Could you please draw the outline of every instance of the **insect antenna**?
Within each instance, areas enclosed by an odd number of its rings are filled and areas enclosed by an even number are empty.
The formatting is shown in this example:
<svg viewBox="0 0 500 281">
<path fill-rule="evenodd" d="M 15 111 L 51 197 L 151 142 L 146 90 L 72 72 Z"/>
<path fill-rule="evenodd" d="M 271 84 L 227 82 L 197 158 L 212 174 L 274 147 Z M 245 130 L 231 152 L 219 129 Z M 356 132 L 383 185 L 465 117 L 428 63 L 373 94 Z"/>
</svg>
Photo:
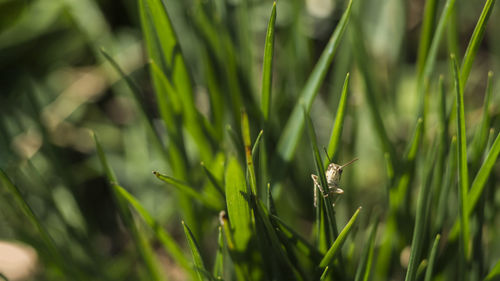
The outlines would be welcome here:
<svg viewBox="0 0 500 281">
<path fill-rule="evenodd" d="M 331 159 L 328 154 L 327 150 L 323 145 L 323 148 L 327 157 L 329 161 L 329 163 L 332 163 Z"/>
<path fill-rule="evenodd" d="M 354 158 L 354 159 L 345 164 L 341 166 L 342 169 L 347 166 L 358 160 L 358 158 Z"/>
</svg>

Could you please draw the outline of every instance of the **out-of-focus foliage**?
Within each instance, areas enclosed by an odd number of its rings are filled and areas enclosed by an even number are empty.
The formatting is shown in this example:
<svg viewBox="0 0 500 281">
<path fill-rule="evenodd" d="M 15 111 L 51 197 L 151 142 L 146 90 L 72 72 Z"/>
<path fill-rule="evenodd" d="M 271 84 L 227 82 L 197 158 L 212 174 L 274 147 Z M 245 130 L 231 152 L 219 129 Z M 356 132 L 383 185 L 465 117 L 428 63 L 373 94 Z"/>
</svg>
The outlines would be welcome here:
<svg viewBox="0 0 500 281">
<path fill-rule="evenodd" d="M 494 0 L 471 1 L 457 0 L 352 0 L 226 0 L 0 0 L 0 239 L 30 245 L 38 254 L 36 271 L 27 273 L 26 280 L 219 280 L 441 280 L 494 280 L 498 277 L 500 253 L 498 174 L 499 130 L 500 11 Z M 344 192 L 339 198 L 319 192 L 317 209 L 313 205 L 313 174 L 319 174 L 318 182 L 323 188 L 329 184 L 323 175 L 328 157 L 339 165 L 357 157 L 358 161 L 345 169 L 340 185 Z M 0 278 L 12 274 L 0 265 Z"/>
</svg>

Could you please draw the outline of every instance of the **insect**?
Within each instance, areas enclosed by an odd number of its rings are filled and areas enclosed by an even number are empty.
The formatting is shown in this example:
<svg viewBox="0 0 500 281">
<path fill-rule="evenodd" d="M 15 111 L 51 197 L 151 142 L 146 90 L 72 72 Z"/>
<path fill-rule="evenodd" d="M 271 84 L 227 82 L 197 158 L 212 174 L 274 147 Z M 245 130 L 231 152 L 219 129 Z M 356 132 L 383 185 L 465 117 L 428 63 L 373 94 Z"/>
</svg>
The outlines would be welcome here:
<svg viewBox="0 0 500 281">
<path fill-rule="evenodd" d="M 325 198 L 331 194 L 338 195 L 344 194 L 344 190 L 339 187 L 339 184 L 343 170 L 347 166 L 359 159 L 356 158 L 343 165 L 339 165 L 334 163 L 330 163 L 325 173 L 326 178 L 328 187 L 328 192 L 325 194 L 323 187 L 321 185 L 317 175 L 311 174 L 311 176 L 314 182 L 314 206 L 317 207 L 317 189 L 319 189 Z M 335 205 L 335 203 L 332 204 Z"/>
</svg>

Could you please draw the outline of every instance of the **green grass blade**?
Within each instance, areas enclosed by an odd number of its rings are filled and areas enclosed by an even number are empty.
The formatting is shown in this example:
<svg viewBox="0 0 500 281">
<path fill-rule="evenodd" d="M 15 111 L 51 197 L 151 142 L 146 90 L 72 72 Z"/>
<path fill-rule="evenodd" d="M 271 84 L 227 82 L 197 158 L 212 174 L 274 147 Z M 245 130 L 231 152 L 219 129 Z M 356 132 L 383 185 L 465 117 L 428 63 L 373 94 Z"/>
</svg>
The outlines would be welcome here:
<svg viewBox="0 0 500 281">
<path fill-rule="evenodd" d="M 467 161 L 465 121 L 463 89 L 459 86 L 461 85 L 457 63 L 455 57 L 452 55 L 453 66 L 455 82 L 456 98 L 457 128 L 458 170 L 459 203 L 460 217 L 461 242 L 463 249 L 463 255 L 467 261 L 469 258 L 469 251 L 468 247 L 469 243 L 469 218 L 467 212 L 467 207 L 466 202 L 468 195 L 469 184 L 468 179 L 468 174 Z"/>
<path fill-rule="evenodd" d="M 33 210 L 23 196 L 18 188 L 10 179 L 4 171 L 0 167 L 0 180 L 1 186 L 9 191 L 13 196 L 19 207 L 29 220 L 35 227 L 39 233 L 49 253 L 56 263 L 63 268 L 69 270 L 68 265 L 64 264 L 64 260 L 62 255 L 57 248 L 54 241 L 46 229 L 33 211 Z M 77 276 L 79 279 L 81 278 Z"/>
<path fill-rule="evenodd" d="M 491 115 L 489 110 L 490 106 L 490 101 L 492 93 L 492 83 L 493 73 L 490 71 L 488 74 L 488 78 L 483 105 L 483 112 L 481 120 L 479 125 L 476 130 L 476 132 L 472 141 L 470 149 L 471 161 L 474 164 L 478 162 L 483 154 L 488 138 L 489 132 L 489 128 L 491 124 Z"/>
<path fill-rule="evenodd" d="M 219 194 L 221 194 L 225 200 L 224 195 L 225 197 L 225 193 L 224 191 L 222 182 L 216 178 L 216 177 L 206 166 L 204 162 L 201 162 L 201 164 L 202 168 L 210 182 L 215 188 Z"/>
<path fill-rule="evenodd" d="M 324 79 L 338 47 L 342 36 L 345 30 L 351 14 L 352 0 L 351 0 L 339 23 L 336 28 L 322 54 L 307 81 L 300 95 L 299 101 L 295 106 L 284 128 L 277 145 L 277 157 L 273 161 L 276 168 L 275 174 L 279 179 L 284 171 L 286 163 L 290 162 L 296 150 L 298 143 L 301 138 L 305 122 L 303 111 L 304 107 L 308 113 L 313 101 L 317 94 L 320 86 Z"/>
<path fill-rule="evenodd" d="M 497 262 L 489 273 L 484 280 L 485 281 L 489 281 L 498 280 L 500 277 L 500 260 Z"/>
<path fill-rule="evenodd" d="M 136 248 L 144 262 L 150 276 L 151 280 L 162 280 L 166 279 L 162 275 L 152 249 L 143 232 L 138 227 L 132 213 L 131 213 L 127 203 L 120 195 L 117 191 L 120 188 L 116 187 L 118 183 L 113 171 L 109 165 L 107 159 L 100 143 L 95 133 L 93 135 L 99 159 L 107 177 L 111 187 L 112 187 L 114 197 L 115 197 L 120 215 L 125 226 L 132 236 Z"/>
<path fill-rule="evenodd" d="M 473 211 L 479 199 L 492 170 L 496 162 L 500 152 L 500 132 L 496 138 L 482 165 L 472 183 L 471 188 L 468 194 L 468 197 L 466 201 L 466 209 L 469 216 Z"/>
<path fill-rule="evenodd" d="M 207 271 L 204 264 L 203 259 L 202 259 L 199 247 L 193 234 L 187 225 L 182 221 L 183 228 L 193 257 L 194 265 L 198 274 L 198 279 L 201 281 L 207 280 L 207 279 L 211 280 L 215 280 L 215 278 L 205 278 L 207 277 L 211 277 L 211 276 Z"/>
<path fill-rule="evenodd" d="M 274 34 L 276 18 L 276 1 L 274 1 L 270 19 L 268 24 L 266 36 L 263 62 L 262 81 L 262 85 L 261 108 L 262 112 L 265 123 L 269 118 L 269 114 L 271 110 L 272 77 L 273 65 L 274 41 Z"/>
<path fill-rule="evenodd" d="M 161 0 L 138 0 L 141 23 L 145 43 L 149 57 L 156 63 L 178 93 L 183 93 L 179 95 L 182 106 L 184 117 L 184 125 L 193 137 L 198 147 L 201 159 L 208 163 L 211 158 L 211 147 L 203 131 L 198 112 L 195 106 L 192 85 L 178 40 L 166 10 Z M 159 83 L 153 81 L 154 86 Z"/>
<path fill-rule="evenodd" d="M 317 206 L 319 206 L 320 214 L 319 218 L 326 218 L 328 223 L 327 227 L 324 227 L 322 232 L 318 233 L 319 237 L 319 241 L 324 241 L 326 242 L 331 241 L 338 236 L 338 232 L 331 198 L 329 196 L 329 186 L 325 175 L 325 171 L 321 157 L 318 147 L 316 138 L 316 134 L 310 117 L 304 108 L 304 114 L 306 121 L 308 134 L 314 158 L 316 171 L 317 172 L 320 183 L 323 188 L 323 192 L 316 190 L 318 199 Z M 317 187 L 313 185 L 313 188 L 316 189 Z M 322 194 L 324 198 L 320 198 Z M 323 238 L 320 236 L 325 236 Z"/>
<path fill-rule="evenodd" d="M 263 132 L 263 130 L 261 130 L 258 135 L 255 141 L 253 147 L 252 145 L 251 155 L 256 155 L 257 151 L 257 149 L 258 149 L 262 138 Z"/>
<path fill-rule="evenodd" d="M 354 214 L 343 229 L 337 238 L 334 242 L 321 261 L 319 265 L 320 268 L 323 268 L 327 266 L 332 264 L 336 254 L 340 252 L 339 251 L 342 245 L 346 239 L 358 217 L 361 207 L 358 207 L 358 208 Z"/>
<path fill-rule="evenodd" d="M 375 220 L 369 233 L 368 240 L 366 240 L 364 249 L 361 255 L 361 259 L 358 265 L 354 281 L 359 281 L 366 280 L 369 278 L 371 270 L 371 264 L 373 260 L 373 256 L 375 245 L 376 232 L 379 222 L 378 216 Z"/>
<path fill-rule="evenodd" d="M 323 272 L 320 277 L 320 281 L 327 280 L 328 272 L 329 274 L 329 268 L 331 267 L 327 266 L 326 266 Z"/>
<path fill-rule="evenodd" d="M 438 200 L 438 204 L 436 214 L 434 233 L 438 233 L 443 229 L 444 223 L 446 220 L 449 203 L 449 195 L 452 185 L 453 187 L 457 171 L 457 143 L 455 135 L 451 141 L 449 148 L 449 152 L 446 170 L 443 181 Z"/>
<path fill-rule="evenodd" d="M 224 246 L 224 242 L 223 231 L 221 226 L 219 226 L 218 231 L 218 245 L 214 261 L 213 274 L 213 276 L 217 279 L 221 280 L 223 278 L 224 274 L 224 250 L 225 252 Z"/>
<path fill-rule="evenodd" d="M 117 193 L 122 198 L 131 205 L 144 220 L 149 226 L 153 231 L 155 235 L 161 243 L 167 253 L 169 253 L 175 260 L 180 265 L 189 272 L 194 273 L 190 263 L 185 256 L 182 250 L 172 236 L 165 231 L 161 226 L 153 217 L 143 206 L 135 197 L 122 187 L 118 185 L 113 185 L 113 187 Z"/>
<path fill-rule="evenodd" d="M 255 172 L 252 155 L 251 142 L 250 131 L 248 117 L 247 113 L 243 110 L 241 118 L 241 124 L 242 136 L 244 143 L 245 154 L 246 160 L 247 168 L 249 179 L 250 190 L 251 190 L 253 195 L 257 195 L 257 184 Z"/>
<path fill-rule="evenodd" d="M 417 74 L 419 78 L 422 74 L 425 62 L 428 54 L 429 48 L 434 31 L 435 24 L 437 11 L 438 1 L 436 0 L 427 0 L 425 3 L 425 7 L 422 24 L 420 36 L 418 52 L 417 61 Z"/>
<path fill-rule="evenodd" d="M 280 231 L 295 248 L 304 255 L 313 261 L 319 262 L 322 258 L 322 254 L 312 245 L 304 238 L 289 226 L 282 220 L 278 217 L 272 214 L 271 218 Z"/>
<path fill-rule="evenodd" d="M 271 215 L 277 215 L 276 209 L 274 201 L 271 190 L 270 183 L 268 183 L 267 186 L 267 207 Z"/>
<path fill-rule="evenodd" d="M 173 186 L 183 194 L 197 200 L 201 203 L 205 205 L 205 206 L 214 210 L 220 210 L 223 206 L 223 202 L 218 200 L 212 200 L 206 197 L 201 191 L 197 190 L 187 183 L 183 181 L 177 179 L 160 173 L 156 171 L 153 171 L 153 174 L 160 180 L 169 184 Z"/>
<path fill-rule="evenodd" d="M 462 91 L 463 91 L 469 76 L 472 66 L 474 60 L 485 32 L 487 23 L 492 11 L 494 6 L 495 0 L 487 0 L 484 6 L 468 45 L 460 69 L 460 87 Z"/>
<path fill-rule="evenodd" d="M 433 192 L 431 188 L 432 176 L 432 172 L 436 166 L 434 164 L 436 156 L 437 145 L 435 145 L 430 152 L 430 156 L 426 158 L 428 164 L 424 170 L 422 185 L 418 195 L 417 204 L 415 223 L 411 245 L 411 251 L 405 281 L 413 281 L 417 279 L 417 274 L 422 250 L 426 236 L 426 230 L 428 222 L 428 214 L 430 207 L 431 197 Z"/>
<path fill-rule="evenodd" d="M 241 254 L 236 250 L 235 241 L 233 234 L 232 227 L 231 227 L 226 214 L 224 210 L 219 213 L 219 220 L 223 230 L 229 252 L 234 263 L 235 267 L 235 272 L 238 280 L 249 280 L 249 274 L 244 260 L 242 260 Z"/>
<path fill-rule="evenodd" d="M 253 232 L 251 211 L 250 204 L 250 194 L 246 184 L 245 176 L 242 168 L 237 159 L 233 157 L 230 157 L 226 168 L 225 177 L 225 184 L 226 200 L 229 219 L 233 232 L 235 251 L 241 253 L 246 251 L 248 242 L 251 237 Z"/>
<path fill-rule="evenodd" d="M 340 141 L 343 127 L 344 119 L 346 112 L 347 96 L 349 87 L 349 77 L 351 76 L 347 73 L 344 83 L 341 96 L 339 103 L 335 120 L 330 137 L 328 145 L 327 150 L 329 157 L 333 160 L 336 154 Z M 326 163 L 326 158 L 324 166 L 326 167 L 329 163 Z"/>
<path fill-rule="evenodd" d="M 440 235 L 438 234 L 437 234 L 435 239 L 429 256 L 429 260 L 426 271 L 424 281 L 430 281 L 432 280 L 433 268 L 435 264 L 436 260 L 437 253 L 440 239 Z"/>
</svg>

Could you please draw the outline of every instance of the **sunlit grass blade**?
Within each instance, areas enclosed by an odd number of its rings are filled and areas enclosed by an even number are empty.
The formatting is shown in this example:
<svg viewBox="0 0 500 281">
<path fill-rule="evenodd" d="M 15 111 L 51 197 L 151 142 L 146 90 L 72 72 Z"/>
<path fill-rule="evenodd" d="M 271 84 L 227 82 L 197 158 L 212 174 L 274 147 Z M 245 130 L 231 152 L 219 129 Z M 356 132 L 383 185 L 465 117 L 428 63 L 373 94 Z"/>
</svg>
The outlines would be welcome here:
<svg viewBox="0 0 500 281">
<path fill-rule="evenodd" d="M 468 247 L 469 243 L 469 218 L 467 212 L 467 208 L 466 201 L 468 197 L 469 184 L 468 179 L 468 175 L 466 141 L 464 103 L 463 89 L 459 86 L 461 85 L 457 63 L 455 58 L 452 54 L 451 60 L 452 59 L 455 83 L 456 99 L 457 128 L 458 170 L 458 184 L 460 221 L 461 245 L 463 248 L 464 259 L 469 260 L 469 251 Z"/>
<path fill-rule="evenodd" d="M 223 207 L 223 202 L 218 200 L 212 200 L 208 198 L 199 190 L 194 189 L 192 186 L 185 182 L 169 176 L 160 173 L 156 171 L 153 171 L 153 174 L 160 180 L 169 184 L 173 186 L 182 193 L 196 200 L 205 205 L 205 206 L 214 210 L 219 210 Z"/>
<path fill-rule="evenodd" d="M 329 274 L 329 268 L 331 267 L 327 266 L 326 266 L 323 272 L 320 277 L 320 281 L 327 280 L 328 272 Z"/>
<path fill-rule="evenodd" d="M 218 245 L 214 261 L 213 272 L 213 276 L 217 279 L 221 280 L 223 278 L 224 274 L 224 253 L 225 249 L 224 244 L 224 240 L 222 226 L 219 226 L 218 231 Z"/>
<path fill-rule="evenodd" d="M 475 28 L 472 35 L 466 50 L 460 69 L 460 87 L 463 92 L 467 81 L 472 67 L 473 62 L 478 51 L 481 42 L 485 32 L 487 23 L 492 11 L 494 6 L 495 0 L 487 0 L 484 6 Z"/>
<path fill-rule="evenodd" d="M 249 274 L 247 268 L 247 266 L 239 253 L 236 248 L 235 243 L 235 237 L 234 239 L 232 228 L 228 220 L 227 214 L 224 210 L 219 213 L 219 219 L 226 241 L 229 252 L 235 267 L 235 272 L 238 280 L 249 280 Z"/>
<path fill-rule="evenodd" d="M 357 268 L 355 277 L 354 281 L 365 281 L 369 280 L 373 258 L 375 246 L 376 231 L 378 227 L 379 220 L 377 216 L 369 233 L 368 240 L 365 241 L 365 246 L 363 249 L 361 256 L 361 260 L 360 260 Z"/>
<path fill-rule="evenodd" d="M 425 2 L 424 12 L 420 36 L 417 60 L 417 74 L 420 78 L 424 66 L 433 34 L 434 34 L 434 30 L 436 19 L 438 3 L 440 1 L 434 0 L 429 0 Z"/>
<path fill-rule="evenodd" d="M 433 270 L 436 260 L 440 238 L 440 236 L 441 235 L 437 234 L 434 241 L 429 257 L 424 281 L 431 281 L 432 279 Z"/>
<path fill-rule="evenodd" d="M 157 260 L 152 249 L 143 232 L 138 227 L 132 213 L 128 207 L 128 205 L 124 198 L 118 193 L 119 188 L 117 187 L 118 183 L 117 179 L 112 169 L 109 165 L 102 147 L 95 133 L 93 135 L 99 159 L 107 177 L 115 198 L 121 218 L 126 228 L 130 232 L 137 250 L 142 258 L 150 276 L 149 277 L 153 280 L 164 280 L 164 279 L 158 266 Z"/>
<path fill-rule="evenodd" d="M 296 150 L 299 140 L 301 139 L 305 121 L 303 112 L 304 108 L 309 112 L 311 106 L 326 75 L 337 49 L 350 17 L 352 4 L 351 0 L 339 23 L 336 28 L 322 54 L 308 79 L 292 112 L 279 139 L 277 146 L 277 155 L 273 161 L 275 170 L 273 175 L 279 180 L 284 172 L 285 165 L 290 162 Z"/>
<path fill-rule="evenodd" d="M 255 172 L 252 155 L 251 142 L 249 122 L 247 113 L 243 110 L 241 118 L 241 126 L 242 136 L 244 143 L 245 154 L 248 174 L 249 180 L 250 189 L 253 195 L 257 196 L 257 184 Z"/>
<path fill-rule="evenodd" d="M 500 277 L 500 259 L 493 267 L 489 273 L 484 280 L 485 281 L 489 281 L 498 280 Z"/>
<path fill-rule="evenodd" d="M 192 135 L 197 145 L 200 152 L 200 156 L 203 161 L 210 162 L 212 148 L 203 132 L 198 112 L 195 106 L 191 81 L 188 72 L 178 40 L 166 10 L 161 0 L 138 0 L 140 19 L 146 47 L 149 57 L 156 63 L 178 93 L 183 93 L 179 95 L 182 106 L 184 118 L 184 124 L 187 129 Z M 159 83 L 153 81 L 154 86 Z"/>
<path fill-rule="evenodd" d="M 195 268 L 197 272 L 198 278 L 200 281 L 209 280 L 215 280 L 215 278 L 206 270 L 200 251 L 198 244 L 193 234 L 187 225 L 186 225 L 183 220 L 182 223 L 188 244 L 192 254 Z"/>
<path fill-rule="evenodd" d="M 274 41 L 274 34 L 276 18 L 276 1 L 274 1 L 270 19 L 268 24 L 266 36 L 264 55 L 263 61 L 262 80 L 261 110 L 262 110 L 263 117 L 266 122 L 269 118 L 269 114 L 271 110 L 272 77 L 273 65 Z"/>
<path fill-rule="evenodd" d="M 122 187 L 118 185 L 113 185 L 113 187 L 117 193 L 122 198 L 131 205 L 144 220 L 149 226 L 153 231 L 155 235 L 161 243 L 167 253 L 169 253 L 174 258 L 176 262 L 189 272 L 194 273 L 190 263 L 185 256 L 182 250 L 172 236 L 161 227 L 161 226 L 153 217 L 143 206 L 135 197 Z"/>
<path fill-rule="evenodd" d="M 232 229 L 235 247 L 235 251 L 242 253 L 247 250 L 247 244 L 253 232 L 252 213 L 251 215 L 250 200 L 251 200 L 250 193 L 245 180 L 245 175 L 241 166 L 236 158 L 230 157 L 226 168 L 225 177 L 226 188 L 225 186 L 227 208 L 229 219 Z"/>
<path fill-rule="evenodd" d="M 346 239 L 358 217 L 361 207 L 359 207 L 335 240 L 333 244 L 327 252 L 321 261 L 319 265 L 320 268 L 323 268 L 327 266 L 332 264 L 336 255 L 339 251 L 342 245 Z"/>
<path fill-rule="evenodd" d="M 256 155 L 258 149 L 260 145 L 263 133 L 263 130 L 261 130 L 258 135 L 252 147 L 251 154 L 252 156 Z"/>
<path fill-rule="evenodd" d="M 212 172 L 208 169 L 204 163 L 205 162 L 201 162 L 201 164 L 202 168 L 210 182 L 220 194 L 224 197 L 225 195 L 222 182 L 220 182 Z"/>
<path fill-rule="evenodd" d="M 344 119 L 346 112 L 347 96 L 349 87 L 349 73 L 347 73 L 344 83 L 335 119 L 327 149 L 329 157 L 333 160 L 337 152 L 341 137 L 343 127 Z M 326 162 L 324 166 L 329 165 Z"/>
</svg>

